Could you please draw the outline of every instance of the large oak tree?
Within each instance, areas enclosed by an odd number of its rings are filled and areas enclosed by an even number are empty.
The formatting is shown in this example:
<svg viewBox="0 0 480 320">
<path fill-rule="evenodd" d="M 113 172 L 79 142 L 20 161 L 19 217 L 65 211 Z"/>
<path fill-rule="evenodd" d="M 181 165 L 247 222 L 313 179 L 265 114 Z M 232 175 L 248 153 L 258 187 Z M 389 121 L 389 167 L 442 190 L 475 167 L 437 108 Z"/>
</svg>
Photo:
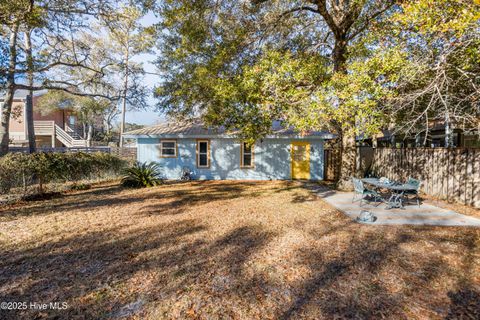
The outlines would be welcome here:
<svg viewBox="0 0 480 320">
<path fill-rule="evenodd" d="M 368 29 L 372 22 L 382 18 L 394 5 L 394 1 L 357 0 L 290 1 L 256 0 L 251 2 L 211 1 L 207 0 L 199 1 L 184 0 L 180 1 L 165 1 L 160 10 L 162 19 L 159 44 L 162 50 L 158 65 L 163 74 L 163 81 L 156 90 L 160 109 L 175 117 L 202 116 L 209 124 L 226 126 L 231 129 L 241 129 L 242 139 L 257 140 L 268 134 L 273 120 L 279 120 L 300 130 L 329 129 L 339 136 L 341 155 L 341 177 L 340 186 L 344 187 L 353 173 L 355 156 L 354 139 L 357 126 L 364 117 L 355 104 L 345 102 L 340 92 L 344 92 L 346 84 L 344 77 L 349 73 L 349 56 L 357 54 L 350 50 Z"/>
</svg>

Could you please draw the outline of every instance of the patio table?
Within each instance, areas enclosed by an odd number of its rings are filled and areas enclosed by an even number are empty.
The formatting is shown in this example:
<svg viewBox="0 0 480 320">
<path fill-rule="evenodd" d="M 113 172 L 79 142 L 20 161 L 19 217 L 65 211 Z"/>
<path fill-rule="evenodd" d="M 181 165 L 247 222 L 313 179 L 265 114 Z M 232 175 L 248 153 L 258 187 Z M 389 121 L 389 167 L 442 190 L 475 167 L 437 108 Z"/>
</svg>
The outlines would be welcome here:
<svg viewBox="0 0 480 320">
<path fill-rule="evenodd" d="M 382 182 L 377 178 L 365 178 L 361 180 L 367 184 L 369 184 L 377 188 L 381 189 L 385 189 L 390 190 L 391 194 L 388 200 L 383 199 L 387 204 L 387 209 L 394 208 L 403 208 L 403 202 L 402 200 L 405 192 L 409 191 L 416 190 L 416 186 L 408 184 L 404 184 L 397 182 L 390 182 L 388 183 Z"/>
</svg>

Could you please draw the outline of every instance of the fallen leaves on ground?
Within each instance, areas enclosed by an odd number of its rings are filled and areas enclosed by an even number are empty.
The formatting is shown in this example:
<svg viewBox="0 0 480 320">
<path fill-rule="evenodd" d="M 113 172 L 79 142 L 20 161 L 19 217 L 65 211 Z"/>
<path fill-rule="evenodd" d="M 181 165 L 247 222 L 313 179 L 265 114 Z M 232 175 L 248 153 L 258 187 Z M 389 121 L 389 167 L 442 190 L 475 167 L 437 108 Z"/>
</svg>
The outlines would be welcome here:
<svg viewBox="0 0 480 320">
<path fill-rule="evenodd" d="M 358 225 L 313 195 L 299 182 L 210 181 L 206 182 L 170 183 L 155 188 L 134 190 L 122 188 L 116 184 L 106 184 L 50 200 L 13 205 L 0 209 L 0 295 L 3 301 L 54 302 L 68 302 L 67 310 L 42 310 L 0 311 L 0 317 L 85 319 L 98 318 L 167 319 L 289 319 L 376 318 L 407 319 L 479 317 L 480 285 L 480 230 L 472 228 Z"/>
</svg>

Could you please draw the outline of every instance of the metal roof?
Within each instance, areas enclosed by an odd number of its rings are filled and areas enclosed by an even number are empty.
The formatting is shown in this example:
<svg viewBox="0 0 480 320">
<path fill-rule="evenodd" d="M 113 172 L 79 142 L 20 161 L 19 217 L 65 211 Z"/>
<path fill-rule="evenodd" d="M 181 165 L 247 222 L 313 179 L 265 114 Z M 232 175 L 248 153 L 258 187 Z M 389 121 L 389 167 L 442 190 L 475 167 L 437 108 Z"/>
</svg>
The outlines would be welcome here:
<svg viewBox="0 0 480 320">
<path fill-rule="evenodd" d="M 174 138 L 191 137 L 212 137 L 235 138 L 238 132 L 239 131 L 227 132 L 224 127 L 215 128 L 205 126 L 201 121 L 191 121 L 189 122 L 169 122 L 143 128 L 127 132 L 122 135 L 127 138 L 139 138 L 162 137 Z M 309 131 L 301 133 L 289 128 L 285 128 L 277 124 L 272 127 L 272 134 L 266 137 L 267 138 L 289 137 L 300 138 L 310 137 L 314 138 L 331 139 L 335 137 L 331 134 L 324 131 Z"/>
</svg>

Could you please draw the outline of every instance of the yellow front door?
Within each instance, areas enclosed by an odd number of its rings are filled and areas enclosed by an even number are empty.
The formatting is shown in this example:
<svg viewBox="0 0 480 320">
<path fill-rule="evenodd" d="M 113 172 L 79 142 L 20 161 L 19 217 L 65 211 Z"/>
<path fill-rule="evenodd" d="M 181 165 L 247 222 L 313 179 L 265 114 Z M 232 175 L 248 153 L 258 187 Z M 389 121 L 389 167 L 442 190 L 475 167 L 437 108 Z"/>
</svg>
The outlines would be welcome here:
<svg viewBox="0 0 480 320">
<path fill-rule="evenodd" d="M 310 144 L 307 142 L 300 141 L 292 142 L 291 151 L 291 167 L 292 179 L 306 179 L 306 180 L 310 179 Z"/>
</svg>

